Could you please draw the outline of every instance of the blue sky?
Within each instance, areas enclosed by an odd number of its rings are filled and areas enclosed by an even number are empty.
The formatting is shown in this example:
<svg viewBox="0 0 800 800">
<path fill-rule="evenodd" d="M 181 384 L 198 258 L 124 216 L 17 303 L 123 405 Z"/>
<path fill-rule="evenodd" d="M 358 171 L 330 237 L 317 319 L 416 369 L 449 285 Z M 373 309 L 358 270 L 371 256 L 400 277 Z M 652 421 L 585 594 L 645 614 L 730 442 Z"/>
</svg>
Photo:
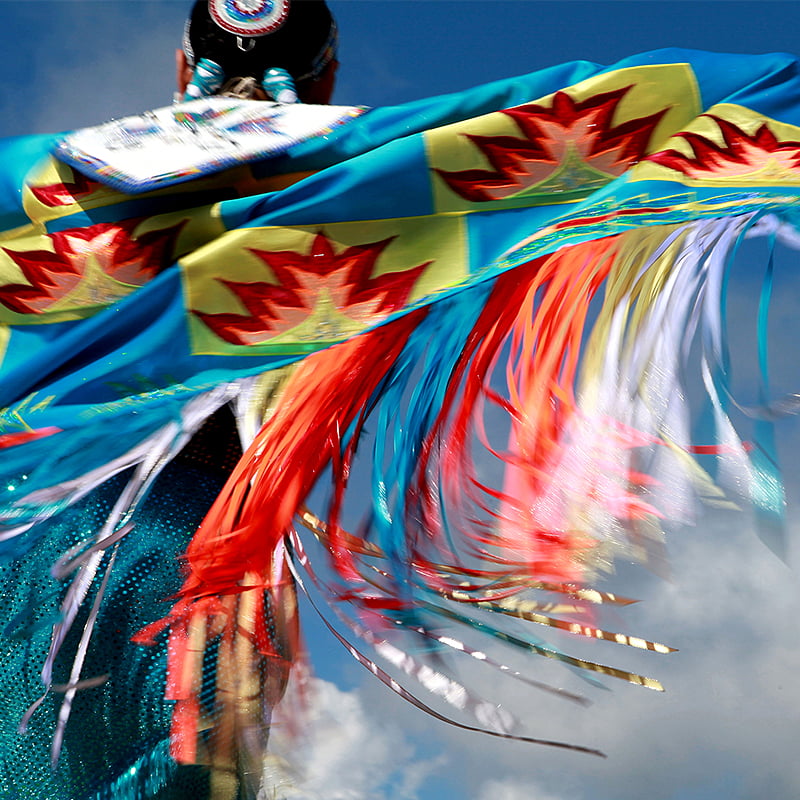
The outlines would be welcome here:
<svg viewBox="0 0 800 800">
<path fill-rule="evenodd" d="M 790 2 L 727 2 L 649 2 L 645 0 L 539 2 L 532 0 L 332 0 L 331 5 L 340 23 L 342 68 L 335 100 L 342 103 L 386 105 L 459 89 L 578 58 L 608 64 L 634 52 L 672 46 L 741 53 L 792 52 L 800 22 L 800 5 Z M 0 102 L 0 133 L 6 135 L 66 129 L 170 102 L 173 79 L 173 49 L 178 46 L 188 0 L 0 0 L 4 24 L 0 32 L 5 76 Z"/>
<path fill-rule="evenodd" d="M 681 651 L 666 657 L 589 648 L 588 657 L 615 661 L 660 678 L 669 691 L 664 695 L 624 686 L 593 694 L 594 706 L 587 710 L 565 708 L 546 698 L 499 685 L 475 665 L 462 665 L 460 674 L 489 693 L 497 689 L 504 702 L 526 717 L 530 733 L 600 746 L 609 754 L 605 760 L 493 740 L 449 729 L 397 700 L 339 652 L 338 645 L 306 614 L 314 665 L 325 682 L 308 757 L 311 787 L 322 800 L 456 800 L 743 800 L 756 797 L 800 797 L 800 767 L 794 751 L 800 720 L 796 674 L 799 660 L 797 573 L 768 552 L 754 535 L 744 515 L 706 515 L 692 528 L 674 531 L 669 543 L 672 580 L 660 580 L 622 565 L 613 587 L 644 600 L 612 621 L 621 629 L 671 644 Z M 759 1 L 721 2 L 540 2 L 533 0 L 330 0 L 341 29 L 341 71 L 335 101 L 381 106 L 450 91 L 578 58 L 609 65 L 629 53 L 670 46 L 740 53 L 787 52 L 799 47 L 800 3 Z M 184 0 L 29 0 L 0 3 L 3 20 L 0 43 L 5 73 L 0 101 L 0 135 L 63 130 L 169 103 L 173 87 L 173 55 L 189 3 Z M 775 302 L 774 318 L 789 321 L 794 315 L 796 282 L 788 282 Z M 790 464 L 799 442 L 795 423 L 783 427 L 780 441 Z M 777 352 L 787 385 L 796 385 L 789 341 Z M 535 677 L 563 678 L 550 664 L 527 664 Z M 795 471 L 787 476 L 792 497 L 799 495 Z M 744 294 L 732 302 L 747 305 Z"/>
</svg>

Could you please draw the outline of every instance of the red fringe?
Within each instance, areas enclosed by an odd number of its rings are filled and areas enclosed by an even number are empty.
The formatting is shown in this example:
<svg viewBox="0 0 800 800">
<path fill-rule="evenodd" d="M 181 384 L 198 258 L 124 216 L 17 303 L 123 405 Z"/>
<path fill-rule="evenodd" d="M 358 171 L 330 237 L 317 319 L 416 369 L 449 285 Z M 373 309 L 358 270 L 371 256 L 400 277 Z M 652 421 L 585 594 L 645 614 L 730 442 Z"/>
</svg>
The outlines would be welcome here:
<svg viewBox="0 0 800 800">
<path fill-rule="evenodd" d="M 193 538 L 186 552 L 187 577 L 169 617 L 145 628 L 135 639 L 148 644 L 163 628 L 170 628 L 168 663 L 168 698 L 176 700 L 171 739 L 172 756 L 181 763 L 196 763 L 200 707 L 197 698 L 202 679 L 202 649 L 213 637 L 230 635 L 236 622 L 225 598 L 253 588 L 253 575 L 260 576 L 261 588 L 269 591 L 275 603 L 281 603 L 281 582 L 287 580 L 284 569 L 273 575 L 275 553 L 321 471 L 332 463 L 342 495 L 351 453 L 341 454 L 343 434 L 355 423 L 360 428 L 367 404 L 426 312 L 423 308 L 388 324 L 305 359 L 288 381 L 276 411 L 249 446 Z M 344 579 L 361 582 L 343 532 L 337 525 L 329 523 L 329 544 L 335 567 Z M 277 657 L 272 638 L 262 622 L 255 622 L 254 643 L 264 657 Z M 261 604 L 255 617 L 264 616 Z"/>
<path fill-rule="evenodd" d="M 592 546 L 592 540 L 573 531 L 543 530 L 525 516 L 550 479 L 551 468 L 563 445 L 563 431 L 575 408 L 574 387 L 579 353 L 590 303 L 610 271 L 617 245 L 616 236 L 559 250 L 499 276 L 457 364 L 438 418 L 423 446 L 415 491 L 425 520 L 422 528 L 428 536 L 442 529 L 438 488 L 428 483 L 430 474 L 439 474 L 451 525 L 470 532 L 476 543 L 499 544 L 506 550 L 506 558 L 527 562 L 526 573 L 542 581 L 569 582 L 581 579 L 581 553 Z M 500 492 L 478 482 L 470 451 L 475 431 L 488 451 L 508 464 L 505 490 Z M 482 427 L 482 405 L 486 399 L 504 409 L 511 417 L 510 452 L 502 453 L 492 448 Z M 506 370 L 509 399 L 501 398 L 488 385 L 501 353 L 510 338 L 511 352 Z M 471 518 L 466 509 L 470 502 L 491 519 L 490 529 L 484 536 L 478 532 L 487 525 Z M 488 506 L 487 497 L 500 501 L 501 513 Z M 425 541 L 414 556 L 424 562 Z M 482 548 L 475 553 L 483 558 L 495 558 Z M 499 523 L 503 536 L 495 533 Z"/>
</svg>

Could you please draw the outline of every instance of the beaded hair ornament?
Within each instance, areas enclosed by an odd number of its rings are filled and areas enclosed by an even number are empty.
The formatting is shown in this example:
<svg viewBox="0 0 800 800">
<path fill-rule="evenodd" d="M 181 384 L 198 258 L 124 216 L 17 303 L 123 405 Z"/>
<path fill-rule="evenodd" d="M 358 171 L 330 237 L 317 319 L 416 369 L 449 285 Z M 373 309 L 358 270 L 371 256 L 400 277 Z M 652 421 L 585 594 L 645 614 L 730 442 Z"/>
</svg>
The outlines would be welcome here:
<svg viewBox="0 0 800 800">
<path fill-rule="evenodd" d="M 274 32 L 285 22 L 289 12 L 290 0 L 209 0 L 209 11 L 213 20 L 223 29 L 237 36 L 250 38 L 262 36 Z"/>
</svg>

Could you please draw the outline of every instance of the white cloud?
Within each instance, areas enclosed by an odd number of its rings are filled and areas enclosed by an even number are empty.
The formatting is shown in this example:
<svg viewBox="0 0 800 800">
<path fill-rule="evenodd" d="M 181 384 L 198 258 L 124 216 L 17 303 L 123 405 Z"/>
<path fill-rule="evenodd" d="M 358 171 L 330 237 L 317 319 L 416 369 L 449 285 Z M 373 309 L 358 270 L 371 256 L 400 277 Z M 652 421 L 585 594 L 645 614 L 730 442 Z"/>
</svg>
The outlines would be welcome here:
<svg viewBox="0 0 800 800">
<path fill-rule="evenodd" d="M 504 700 L 524 719 L 530 734 L 599 747 L 609 756 L 606 760 L 462 734 L 441 729 L 439 734 L 453 762 L 452 779 L 483 789 L 465 797 L 546 800 L 638 800 L 645 796 L 657 800 L 686 796 L 735 800 L 757 796 L 800 797 L 800 767 L 794 755 L 800 694 L 795 678 L 800 656 L 796 617 L 800 593 L 794 573 L 774 557 L 743 524 L 743 515 L 703 517 L 696 529 L 679 532 L 670 549 L 675 580 L 640 584 L 642 604 L 619 612 L 609 627 L 652 637 L 681 649 L 665 657 L 594 642 L 557 641 L 569 652 L 579 652 L 588 658 L 644 672 L 662 680 L 667 691 L 661 694 L 607 680 L 611 692 L 598 692 L 583 686 L 595 705 L 581 710 L 520 688 L 503 685 Z M 472 672 L 469 683 L 490 697 L 501 689 L 492 675 Z M 527 658 L 524 671 L 536 678 L 550 667 L 534 657 Z M 574 690 L 582 685 L 572 675 L 563 674 L 558 682 Z"/>
<path fill-rule="evenodd" d="M 290 800 L 413 800 L 431 772 L 441 764 L 441 757 L 425 759 L 419 757 L 414 746 L 401 729 L 389 718 L 379 716 L 364 704 L 364 695 L 355 691 L 347 692 L 324 680 L 314 679 L 311 683 L 306 733 L 297 739 L 284 741 L 274 736 L 270 743 L 271 758 L 267 764 L 268 783 L 283 785 L 277 796 Z"/>
<path fill-rule="evenodd" d="M 130 3 L 120 2 L 49 3 L 47 12 L 20 15 L 10 32 L 6 31 L 10 48 L 20 41 L 36 42 L 33 46 L 15 49 L 16 68 L 26 74 L 28 83 L 14 82 L 0 100 L 0 117 L 4 134 L 52 132 L 104 122 L 110 118 L 137 113 L 147 109 L 170 104 L 175 81 L 174 50 L 180 45 L 183 21 L 191 3 L 177 2 Z M 47 25 L 42 26 L 42 13 L 47 15 Z"/>
<path fill-rule="evenodd" d="M 543 790 L 535 784 L 517 780 L 504 779 L 500 780 L 489 780 L 480 788 L 479 793 L 475 796 L 475 800 L 570 800 L 566 795 L 555 795 Z"/>
</svg>

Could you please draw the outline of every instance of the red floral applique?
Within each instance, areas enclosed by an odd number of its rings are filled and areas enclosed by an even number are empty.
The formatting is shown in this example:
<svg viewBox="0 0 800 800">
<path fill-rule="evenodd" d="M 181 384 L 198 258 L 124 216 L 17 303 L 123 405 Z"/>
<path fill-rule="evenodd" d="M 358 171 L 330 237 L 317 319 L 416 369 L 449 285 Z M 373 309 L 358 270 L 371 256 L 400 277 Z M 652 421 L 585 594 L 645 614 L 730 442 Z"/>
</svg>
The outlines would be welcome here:
<svg viewBox="0 0 800 800">
<path fill-rule="evenodd" d="M 713 115 L 705 115 L 718 125 L 723 138 L 723 144 L 718 144 L 705 136 L 692 132 L 678 134 L 692 147 L 693 156 L 688 156 L 674 149 L 666 150 L 649 156 L 648 160 L 682 173 L 693 179 L 702 179 L 712 177 L 741 177 L 766 170 L 788 172 L 800 172 L 800 141 L 780 141 L 766 124 L 762 124 L 751 136 L 731 122 Z"/>
<path fill-rule="evenodd" d="M 245 345 L 262 342 L 294 328 L 311 316 L 320 302 L 330 302 L 338 314 L 364 324 L 381 320 L 394 311 L 403 307 L 418 277 L 430 262 L 405 270 L 372 277 L 375 264 L 393 238 L 348 247 L 337 253 L 323 232 L 314 237 L 310 252 L 249 250 L 269 267 L 278 282 L 270 283 L 263 281 L 241 282 L 218 278 L 219 282 L 234 294 L 246 309 L 248 314 L 192 312 L 219 337 L 232 344 Z"/>
<path fill-rule="evenodd" d="M 577 101 L 561 90 L 554 95 L 550 106 L 527 104 L 500 112 L 515 121 L 523 137 L 467 135 L 490 163 L 492 169 L 474 169 L 452 172 L 440 169 L 436 170 L 452 190 L 471 202 L 485 202 L 510 197 L 545 181 L 556 173 L 569 157 L 576 157 L 590 168 L 612 177 L 619 175 L 645 156 L 654 130 L 667 109 L 640 118 L 632 119 L 613 125 L 612 120 L 619 104 L 632 87 L 628 86 Z"/>
<path fill-rule="evenodd" d="M 173 262 L 176 239 L 184 223 L 134 236 L 133 232 L 141 223 L 140 219 L 115 223 L 100 223 L 84 228 L 77 228 L 48 234 L 54 250 L 17 251 L 7 248 L 1 248 L 21 270 L 27 283 L 13 283 L 0 286 L 0 304 L 19 314 L 42 313 L 76 289 L 86 275 L 90 259 L 107 275 L 122 283 L 137 286 L 142 285 Z"/>
</svg>

